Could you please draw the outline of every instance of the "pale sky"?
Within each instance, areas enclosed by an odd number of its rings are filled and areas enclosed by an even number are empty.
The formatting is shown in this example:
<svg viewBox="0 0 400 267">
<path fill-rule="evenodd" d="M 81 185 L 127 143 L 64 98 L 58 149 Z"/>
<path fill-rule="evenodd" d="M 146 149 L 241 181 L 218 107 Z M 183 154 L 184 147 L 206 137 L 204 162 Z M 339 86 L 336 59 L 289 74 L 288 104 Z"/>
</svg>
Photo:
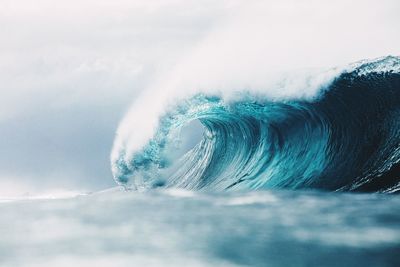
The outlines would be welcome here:
<svg viewBox="0 0 400 267">
<path fill-rule="evenodd" d="M 117 0 L 71 0 L 67 1 L 41 0 L 0 0 L 0 197 L 20 195 L 27 192 L 40 193 L 67 191 L 94 191 L 114 186 L 110 169 L 110 154 L 116 129 L 133 101 L 147 89 L 163 83 L 163 78 L 171 76 L 170 72 L 184 66 L 190 85 L 212 86 L 216 80 L 227 86 L 241 86 L 249 83 L 263 84 L 263 70 L 273 67 L 284 68 L 290 64 L 295 68 L 308 67 L 333 66 L 367 58 L 400 54 L 399 19 L 400 1 L 281 1 L 143 0 L 139 1 Z M 211 66 L 214 76 L 208 75 Z M 229 78 L 232 83 L 224 83 Z"/>
</svg>

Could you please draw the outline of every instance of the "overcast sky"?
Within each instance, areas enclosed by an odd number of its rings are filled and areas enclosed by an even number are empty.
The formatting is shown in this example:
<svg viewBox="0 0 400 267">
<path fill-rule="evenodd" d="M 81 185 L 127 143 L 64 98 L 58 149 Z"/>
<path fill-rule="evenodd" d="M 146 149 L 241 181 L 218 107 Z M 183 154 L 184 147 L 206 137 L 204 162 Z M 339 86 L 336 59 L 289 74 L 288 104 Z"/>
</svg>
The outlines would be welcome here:
<svg viewBox="0 0 400 267">
<path fill-rule="evenodd" d="M 187 60 L 198 47 L 213 47 L 213 39 L 229 40 L 224 43 L 218 40 L 214 53 L 220 54 L 227 49 L 227 56 L 213 60 L 216 56 L 209 52 L 208 59 L 209 65 L 218 64 L 235 64 L 232 55 L 240 52 L 242 61 L 247 58 L 247 52 L 256 49 L 258 53 L 251 53 L 251 57 L 263 58 L 265 62 L 283 46 L 290 53 L 281 54 L 283 65 L 288 62 L 287 57 L 302 53 L 301 60 L 307 59 L 313 66 L 345 63 L 367 57 L 372 58 L 389 54 L 399 55 L 400 5 L 398 1 L 310 1 L 254 1 L 250 6 L 249 1 L 181 0 L 68 0 L 0 0 L 0 196 L 20 195 L 27 192 L 42 193 L 65 191 L 94 191 L 114 186 L 110 169 L 110 153 L 118 125 L 134 99 L 160 77 L 165 77 L 179 62 Z M 227 68 L 225 77 L 235 77 L 237 70 Z M 295 49 L 296 45 L 311 46 L 306 55 L 303 50 Z M 332 47 L 330 53 L 321 54 L 320 46 Z M 302 40 L 299 44 L 291 42 L 289 36 L 297 36 L 295 40 Z M 261 50 L 270 51 L 264 54 Z"/>
</svg>

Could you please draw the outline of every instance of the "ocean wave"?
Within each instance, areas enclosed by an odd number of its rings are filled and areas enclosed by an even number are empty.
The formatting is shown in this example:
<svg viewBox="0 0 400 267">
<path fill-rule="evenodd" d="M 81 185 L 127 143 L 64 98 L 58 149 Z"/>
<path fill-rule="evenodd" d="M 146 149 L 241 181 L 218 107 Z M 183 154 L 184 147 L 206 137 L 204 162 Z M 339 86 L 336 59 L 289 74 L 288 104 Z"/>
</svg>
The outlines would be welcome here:
<svg viewBox="0 0 400 267">
<path fill-rule="evenodd" d="M 121 128 L 128 127 L 135 129 L 117 136 L 112 155 L 112 171 L 117 183 L 131 189 L 142 189 L 162 186 L 199 190 L 241 190 L 283 188 L 297 189 L 308 188 L 335 191 L 356 191 L 394 192 L 400 189 L 400 57 L 388 56 L 380 59 L 360 61 L 342 69 L 329 79 L 325 79 L 310 96 L 304 97 L 300 94 L 289 97 L 273 98 L 270 93 L 254 92 L 250 90 L 242 90 L 229 99 L 217 92 L 200 90 L 152 114 L 152 119 L 156 121 L 146 135 L 136 135 L 142 130 L 138 121 L 146 119 L 147 110 L 136 111 L 135 116 L 129 115 L 123 122 Z M 296 86 L 285 79 L 283 83 Z"/>
</svg>

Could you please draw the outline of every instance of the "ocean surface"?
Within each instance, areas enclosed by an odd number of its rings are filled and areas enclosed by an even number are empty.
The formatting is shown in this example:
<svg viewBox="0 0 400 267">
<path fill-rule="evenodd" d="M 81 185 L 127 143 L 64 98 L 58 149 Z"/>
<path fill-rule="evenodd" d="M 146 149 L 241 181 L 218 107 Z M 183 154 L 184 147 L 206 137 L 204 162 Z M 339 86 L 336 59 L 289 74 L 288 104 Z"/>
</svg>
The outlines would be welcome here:
<svg viewBox="0 0 400 267">
<path fill-rule="evenodd" d="M 387 56 L 378 59 L 364 60 L 328 70 L 303 71 L 270 76 L 270 82 L 259 87 L 240 90 L 209 87 L 183 89 L 175 82 L 146 92 L 137 99 L 118 128 L 111 157 L 113 177 L 119 187 L 105 191 L 65 198 L 13 199 L 0 201 L 0 266 L 114 266 L 400 266 L 400 112 L 400 57 Z"/>
<path fill-rule="evenodd" d="M 397 195 L 385 194 L 333 193 L 310 191 L 289 191 L 283 190 L 240 193 L 203 193 L 177 189 L 161 189 L 143 193 L 127 191 L 118 188 L 104 192 L 61 199 L 22 199 L 0 202 L 0 266 L 111 266 L 115 267 L 142 266 L 400 266 L 400 199 Z"/>
</svg>

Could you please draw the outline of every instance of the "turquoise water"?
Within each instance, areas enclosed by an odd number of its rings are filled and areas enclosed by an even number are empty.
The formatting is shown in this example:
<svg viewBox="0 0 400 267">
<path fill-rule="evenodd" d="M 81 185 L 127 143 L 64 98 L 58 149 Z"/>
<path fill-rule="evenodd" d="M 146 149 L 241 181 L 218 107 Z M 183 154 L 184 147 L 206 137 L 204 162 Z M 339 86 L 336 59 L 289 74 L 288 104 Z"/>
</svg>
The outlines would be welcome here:
<svg viewBox="0 0 400 267">
<path fill-rule="evenodd" d="M 141 114 L 127 118 L 122 125 L 132 129 L 130 133 L 123 135 L 117 134 L 112 161 L 112 170 L 117 183 L 129 189 L 148 189 L 156 187 L 179 188 L 206 191 L 244 191 L 258 189 L 316 189 L 331 191 L 398 192 L 400 184 L 400 58 L 389 56 L 380 59 L 360 62 L 337 75 L 330 83 L 325 84 L 313 98 L 294 97 L 286 99 L 273 99 L 244 90 L 237 93 L 236 99 L 228 101 L 222 96 L 198 93 L 193 96 L 182 99 L 159 114 L 158 122 L 148 139 L 137 138 L 145 129 L 147 119 L 140 119 L 151 112 L 150 108 L 142 110 Z M 189 140 L 191 145 L 183 149 L 185 140 Z M 136 145 L 136 149 L 131 149 L 132 144 Z M 188 130 L 182 134 L 182 128 Z"/>
</svg>

